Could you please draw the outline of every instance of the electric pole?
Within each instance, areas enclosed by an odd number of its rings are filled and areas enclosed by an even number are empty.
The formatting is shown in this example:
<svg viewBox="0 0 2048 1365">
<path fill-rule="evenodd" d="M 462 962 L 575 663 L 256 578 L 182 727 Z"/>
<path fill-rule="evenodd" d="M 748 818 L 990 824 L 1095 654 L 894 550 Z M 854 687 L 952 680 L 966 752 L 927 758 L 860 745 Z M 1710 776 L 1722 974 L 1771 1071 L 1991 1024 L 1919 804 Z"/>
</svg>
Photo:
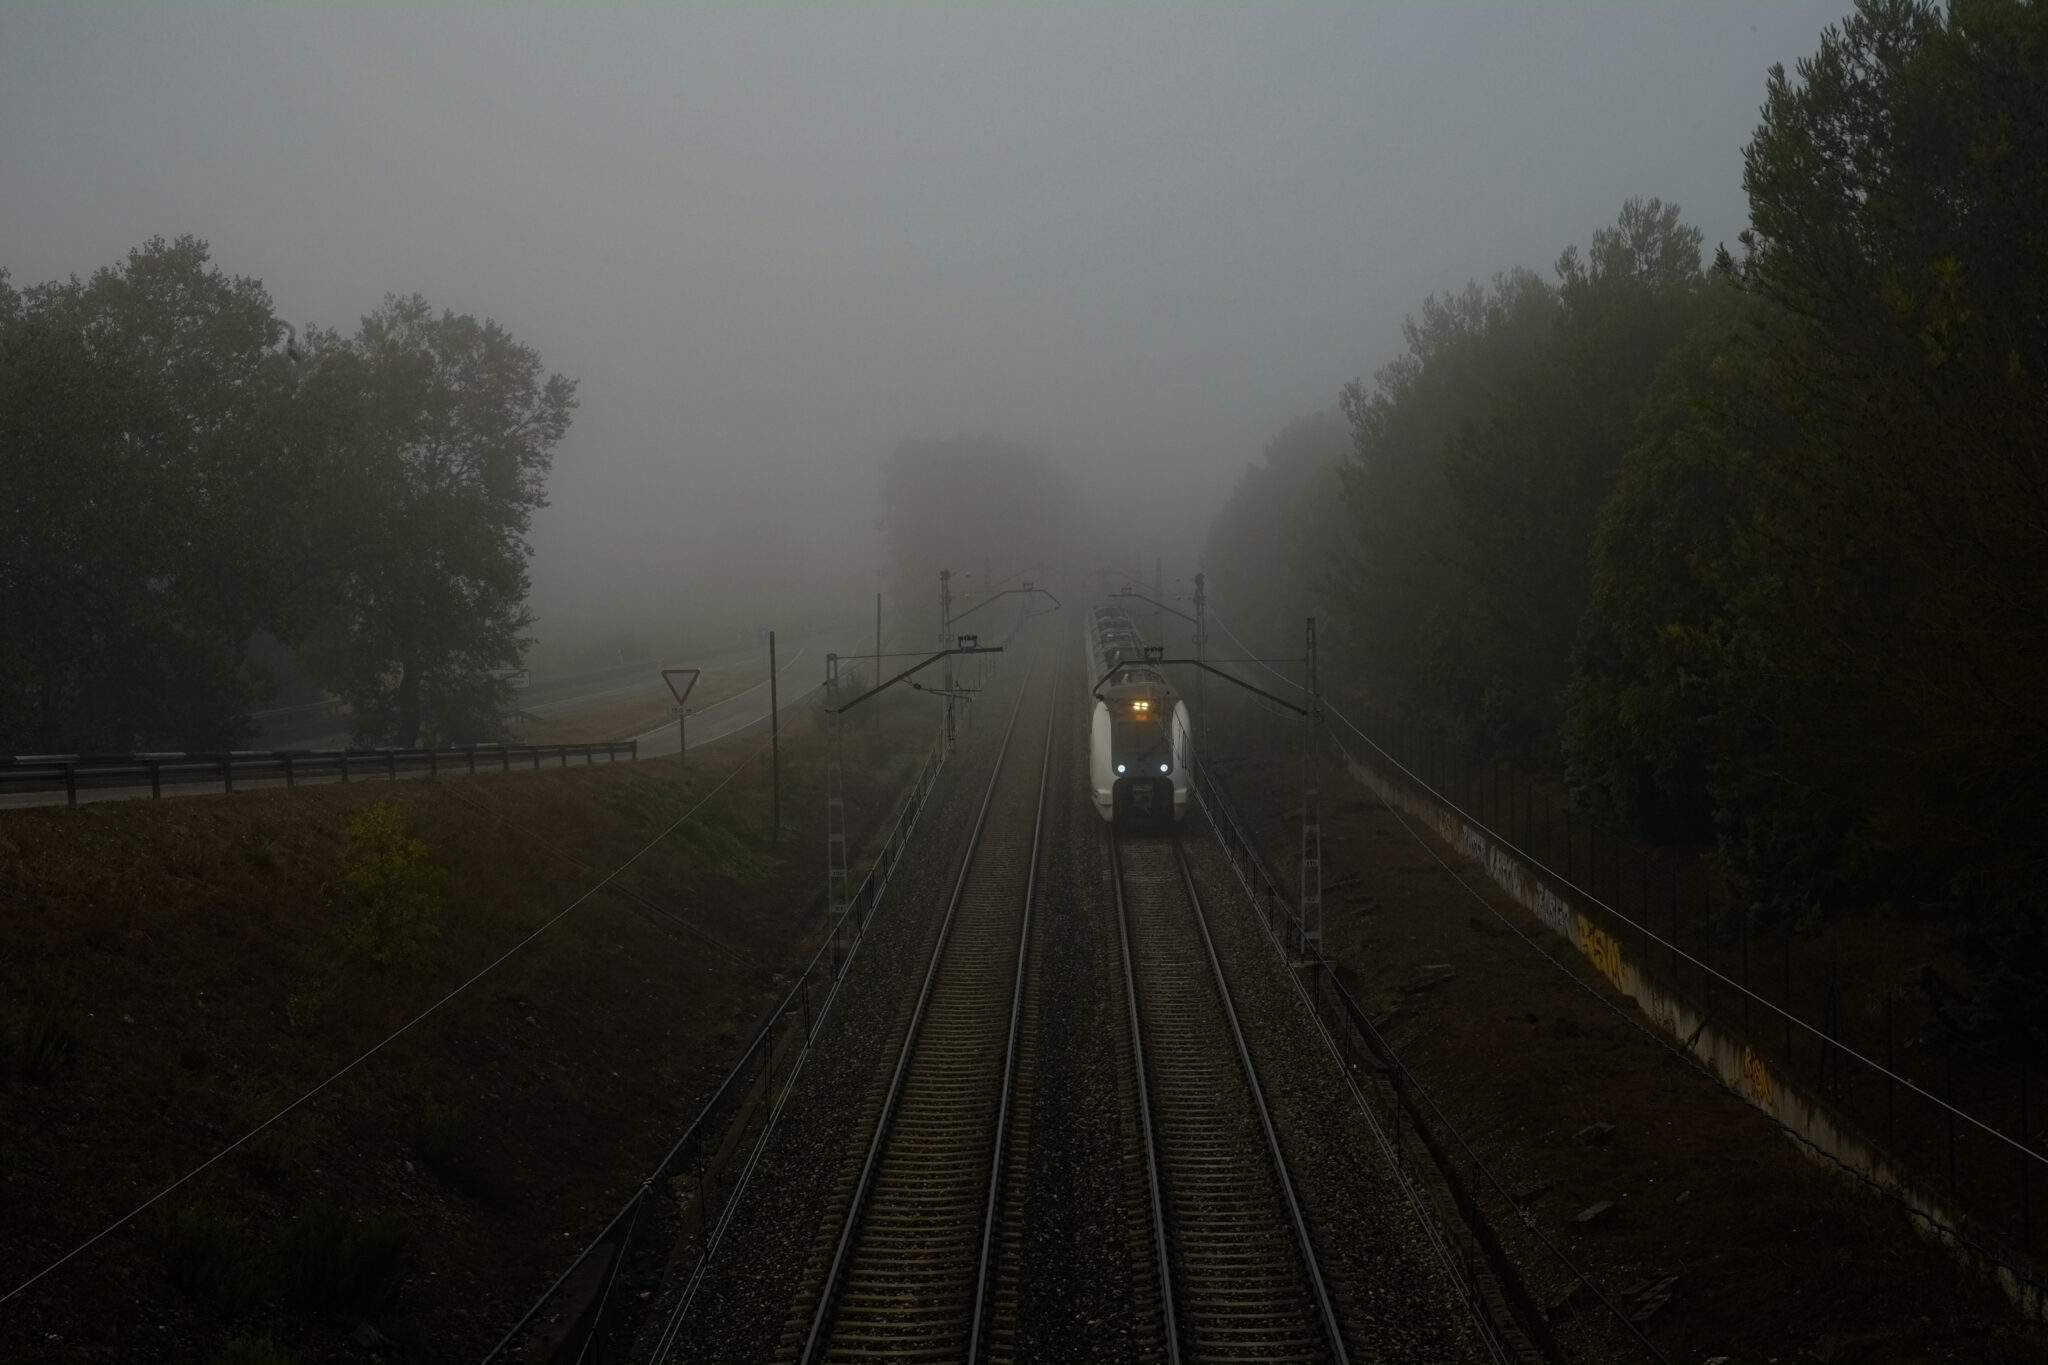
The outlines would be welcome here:
<svg viewBox="0 0 2048 1365">
<path fill-rule="evenodd" d="M 952 658 L 949 653 L 945 660 L 943 682 L 945 693 L 942 725 L 944 749 L 949 753 L 955 741 L 954 674 Z M 950 619 L 951 591 L 949 570 L 942 568 L 939 575 L 941 621 L 940 646 L 941 650 L 951 650 L 953 646 Z"/>
<path fill-rule="evenodd" d="M 1195 634 L 1193 639 L 1194 655 L 1198 663 L 1204 660 L 1206 640 L 1206 616 L 1205 573 L 1197 572 L 1194 577 Z M 1197 757 L 1203 752 L 1202 738 L 1208 721 L 1205 708 L 1205 670 L 1198 669 L 1196 677 L 1197 707 L 1197 727 L 1195 731 L 1194 747 Z"/>
<path fill-rule="evenodd" d="M 771 704 L 771 729 L 772 805 L 771 850 L 779 845 L 779 718 L 775 632 L 771 629 L 768 633 Z"/>
<path fill-rule="evenodd" d="M 1315 621 L 1311 616 L 1306 623 L 1306 688 L 1308 705 L 1305 720 L 1305 735 L 1301 881 L 1301 927 L 1303 951 L 1320 953 L 1323 939 L 1318 777 L 1319 701 L 1317 669 Z"/>
</svg>

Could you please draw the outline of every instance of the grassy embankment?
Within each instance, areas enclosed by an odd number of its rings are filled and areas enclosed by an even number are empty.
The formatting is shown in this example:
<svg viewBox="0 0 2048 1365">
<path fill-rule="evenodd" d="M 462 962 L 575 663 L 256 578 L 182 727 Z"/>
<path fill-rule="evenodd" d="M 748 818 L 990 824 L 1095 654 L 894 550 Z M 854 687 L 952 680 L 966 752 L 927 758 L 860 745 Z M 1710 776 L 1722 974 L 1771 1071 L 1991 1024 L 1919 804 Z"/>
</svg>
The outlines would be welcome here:
<svg viewBox="0 0 2048 1365">
<path fill-rule="evenodd" d="M 524 949 L 175 1194 L 0 1311 L 0 1360 L 210 1360 L 236 1342 L 268 1341 L 285 1360 L 348 1359 L 365 1321 L 421 1358 L 476 1358 L 681 1128 L 815 938 L 822 877 L 822 746 L 815 720 L 785 726 L 781 846 L 768 849 L 769 767 L 755 737 L 675 761 L 5 812 L 0 822 L 0 1258 L 2 1294 L 351 1062 L 571 904 L 729 775 L 733 780 L 605 889 L 589 896 Z M 851 726 L 847 744 L 849 810 L 857 836 L 885 817 L 931 734 L 931 708 L 908 696 Z"/>
</svg>

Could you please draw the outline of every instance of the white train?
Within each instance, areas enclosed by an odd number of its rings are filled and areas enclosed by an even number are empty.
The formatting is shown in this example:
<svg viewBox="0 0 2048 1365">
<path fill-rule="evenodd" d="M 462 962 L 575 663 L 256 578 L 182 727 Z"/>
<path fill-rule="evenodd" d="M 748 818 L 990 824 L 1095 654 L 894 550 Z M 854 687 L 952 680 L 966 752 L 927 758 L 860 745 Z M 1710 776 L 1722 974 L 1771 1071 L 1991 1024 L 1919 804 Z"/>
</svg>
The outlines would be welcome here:
<svg viewBox="0 0 2048 1365">
<path fill-rule="evenodd" d="M 1145 658 L 1143 641 L 1128 616 L 1116 608 L 1097 607 L 1088 615 L 1086 644 L 1090 681 L 1095 690 L 1090 735 L 1089 779 L 1093 801 L 1101 819 L 1128 825 L 1163 825 L 1184 820 L 1191 790 L 1191 724 L 1188 709 L 1162 672 Z"/>
</svg>

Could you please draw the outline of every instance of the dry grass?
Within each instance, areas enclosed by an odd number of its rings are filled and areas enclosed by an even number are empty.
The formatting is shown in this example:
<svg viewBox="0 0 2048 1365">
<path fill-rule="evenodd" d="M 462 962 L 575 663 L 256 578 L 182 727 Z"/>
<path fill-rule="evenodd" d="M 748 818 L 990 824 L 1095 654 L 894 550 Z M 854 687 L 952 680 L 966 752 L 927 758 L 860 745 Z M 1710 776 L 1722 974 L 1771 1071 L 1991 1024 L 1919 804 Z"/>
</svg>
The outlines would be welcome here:
<svg viewBox="0 0 2048 1365">
<path fill-rule="evenodd" d="M 751 743 L 695 753 L 685 774 L 672 759 L 392 783 L 368 783 L 0 812 L 0 1016 L 12 1044 L 0 1057 L 0 1279 L 9 1289 L 388 1035 L 580 896 L 731 773 L 703 821 L 659 842 L 607 891 L 589 898 L 521 952 L 270 1130 L 257 1149 L 219 1163 L 178 1208 L 198 1209 L 168 1266 L 147 1228 L 109 1238 L 0 1315 L 0 1359 L 207 1359 L 235 1338 L 262 1336 L 300 1362 L 350 1359 L 352 1318 L 324 1316 L 264 1282 L 245 1301 L 234 1274 L 214 1283 L 209 1247 L 346 1243 L 333 1229 L 407 1227 L 406 1276 L 387 1312 L 424 1359 L 474 1359 L 563 1261 L 563 1248 L 638 1179 L 685 1122 L 814 934 L 823 842 L 817 737 L 797 725 L 784 738 L 784 832 L 778 855 L 767 852 L 768 767 Z M 347 950 L 346 931 L 364 913 L 345 879 L 348 820 L 373 802 L 394 801 L 448 886 L 440 933 L 422 964 L 379 964 Z M 879 708 L 847 756 L 878 761 L 848 774 L 857 830 L 889 810 L 889 789 L 930 734 L 929 707 Z M 51 1041 L 31 1049 L 20 1040 L 35 1019 Z"/>
</svg>

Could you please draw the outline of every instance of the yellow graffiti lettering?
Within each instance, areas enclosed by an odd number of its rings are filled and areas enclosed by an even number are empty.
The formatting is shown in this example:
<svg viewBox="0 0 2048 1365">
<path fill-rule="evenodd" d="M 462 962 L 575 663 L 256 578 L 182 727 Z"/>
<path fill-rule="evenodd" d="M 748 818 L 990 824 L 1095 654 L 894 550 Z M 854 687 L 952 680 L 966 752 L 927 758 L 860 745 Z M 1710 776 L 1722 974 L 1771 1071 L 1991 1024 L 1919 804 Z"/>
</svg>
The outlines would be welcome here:
<svg viewBox="0 0 2048 1365">
<path fill-rule="evenodd" d="M 1741 1067 L 1744 1087 L 1749 1097 L 1759 1104 L 1765 1106 L 1771 1105 L 1773 1094 L 1772 1081 L 1767 1063 L 1746 1044 L 1742 1056 Z"/>
<path fill-rule="evenodd" d="M 1605 977 L 1619 990 L 1626 992 L 1628 986 L 1626 969 L 1620 942 L 1611 935 L 1593 925 L 1582 913 L 1576 916 L 1579 949 Z"/>
</svg>

